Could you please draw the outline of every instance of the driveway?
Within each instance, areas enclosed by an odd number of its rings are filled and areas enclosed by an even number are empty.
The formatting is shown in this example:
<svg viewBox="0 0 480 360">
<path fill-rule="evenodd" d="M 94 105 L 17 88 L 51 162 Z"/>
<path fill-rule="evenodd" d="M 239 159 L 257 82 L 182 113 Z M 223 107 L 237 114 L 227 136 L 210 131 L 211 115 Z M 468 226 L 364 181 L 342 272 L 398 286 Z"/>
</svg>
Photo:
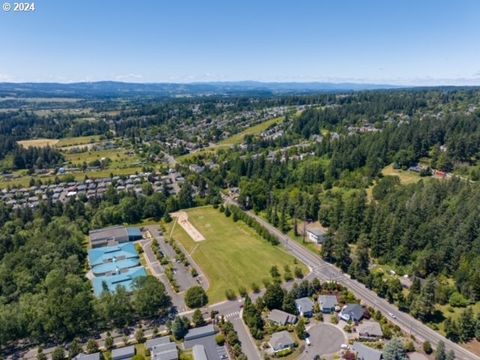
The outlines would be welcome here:
<svg viewBox="0 0 480 360">
<path fill-rule="evenodd" d="M 310 326 L 307 330 L 311 344 L 310 346 L 306 346 L 305 350 L 299 358 L 303 360 L 309 360 L 314 359 L 315 355 L 325 356 L 332 355 L 341 350 L 341 345 L 347 342 L 346 338 L 343 332 L 334 325 L 326 323 L 320 323 Z"/>
</svg>

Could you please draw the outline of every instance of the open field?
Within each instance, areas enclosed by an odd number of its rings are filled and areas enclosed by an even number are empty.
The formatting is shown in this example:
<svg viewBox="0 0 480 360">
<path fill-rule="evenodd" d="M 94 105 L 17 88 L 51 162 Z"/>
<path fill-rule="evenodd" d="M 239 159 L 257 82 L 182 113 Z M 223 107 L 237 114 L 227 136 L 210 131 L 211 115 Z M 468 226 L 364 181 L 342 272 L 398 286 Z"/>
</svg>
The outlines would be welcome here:
<svg viewBox="0 0 480 360">
<path fill-rule="evenodd" d="M 70 146 L 83 145 L 99 141 L 100 137 L 99 135 L 95 135 L 91 136 L 88 136 L 74 137 L 59 139 L 57 145 L 59 147 L 66 147 Z"/>
<path fill-rule="evenodd" d="M 122 149 L 114 149 L 110 150 L 88 151 L 85 152 L 65 154 L 65 159 L 75 165 L 82 165 L 84 162 L 88 164 L 90 162 L 104 158 L 108 158 L 112 161 L 109 167 L 112 168 L 122 168 L 130 165 L 139 161 L 135 155 L 129 154 L 128 150 Z"/>
<path fill-rule="evenodd" d="M 238 294 L 239 287 L 244 286 L 250 291 L 252 282 L 263 287 L 262 280 L 270 278 L 269 269 L 276 264 L 282 274 L 284 265 L 289 265 L 293 272 L 295 266 L 294 258 L 279 247 L 273 246 L 259 236 L 252 229 L 242 222 L 236 222 L 211 207 L 201 207 L 187 210 L 190 222 L 202 233 L 206 240 L 201 242 L 194 242 L 181 227 L 172 222 L 168 225 L 167 234 L 171 232 L 173 227 L 172 237 L 181 243 L 201 268 L 209 280 L 210 286 L 208 293 L 211 304 L 226 299 L 225 291 L 230 288 Z M 305 274 L 307 270 L 304 265 L 298 264 L 304 270 Z"/>
<path fill-rule="evenodd" d="M 45 138 L 43 139 L 24 140 L 18 141 L 18 144 L 26 148 L 31 147 L 41 147 L 54 146 L 60 141 L 56 139 L 47 139 Z"/>
<path fill-rule="evenodd" d="M 415 183 L 421 180 L 421 178 L 419 174 L 409 171 L 407 171 L 399 169 L 395 169 L 394 170 L 393 165 L 388 165 L 382 170 L 382 174 L 385 176 L 397 176 L 399 177 L 402 184 L 410 184 Z"/>
</svg>

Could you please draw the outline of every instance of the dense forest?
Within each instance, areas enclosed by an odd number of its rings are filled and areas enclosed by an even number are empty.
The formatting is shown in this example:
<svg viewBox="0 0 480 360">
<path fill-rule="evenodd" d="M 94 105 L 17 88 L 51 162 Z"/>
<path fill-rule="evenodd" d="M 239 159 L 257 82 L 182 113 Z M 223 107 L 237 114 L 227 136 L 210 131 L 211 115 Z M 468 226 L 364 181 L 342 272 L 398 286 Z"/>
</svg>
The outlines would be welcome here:
<svg viewBox="0 0 480 360">
<path fill-rule="evenodd" d="M 359 94 L 334 100 L 335 104 L 307 110 L 284 126 L 285 132 L 281 138 L 268 142 L 260 138 L 249 138 L 247 151 L 219 152 L 216 156 L 195 161 L 217 161 L 219 168 L 206 171 L 204 175 L 218 187 L 240 187 L 239 203 L 245 208 L 254 210 L 285 232 L 298 233 L 297 222 L 318 220 L 329 229 L 326 242 L 322 247 L 322 256 L 372 288 L 402 309 L 425 321 L 437 321 L 439 314 L 435 304 L 465 307 L 480 300 L 480 278 L 477 270 L 480 263 L 479 213 L 480 185 L 468 179 L 478 180 L 478 162 L 480 158 L 480 114 L 477 91 L 451 92 L 424 91 L 420 92 L 388 92 Z M 455 176 L 449 180 L 430 179 L 430 171 L 421 172 L 423 179 L 414 184 L 403 185 L 398 177 L 382 175 L 382 168 L 392 163 L 394 168 L 407 169 L 421 161 L 426 162 L 429 168 L 449 172 L 467 169 L 468 178 Z M 415 280 L 408 297 L 404 296 L 399 279 L 391 279 L 372 267 L 373 262 L 392 266 Z M 347 127 L 374 123 L 377 130 L 363 133 L 349 132 Z M 310 139 L 313 135 L 322 135 L 323 139 L 296 150 L 292 145 Z M 474 334 L 459 336 L 465 326 L 457 324 L 452 328 L 461 328 L 449 338 L 465 341 L 472 339 Z M 446 319 L 444 327 L 451 327 L 452 319 Z M 276 148 L 290 148 L 290 151 L 276 152 Z M 302 159 L 298 155 L 301 151 L 310 155 Z M 340 136 L 332 137 L 331 132 L 337 132 Z"/>
<path fill-rule="evenodd" d="M 87 336 L 97 331 L 130 325 L 139 319 L 163 315 L 169 310 L 171 303 L 163 284 L 151 276 L 138 282 L 132 295 L 121 289 L 113 293 L 105 292 L 99 299 L 94 298 L 90 283 L 85 276 L 86 262 L 86 235 L 89 229 L 116 224 L 135 223 L 147 218 L 159 219 L 172 211 L 197 205 L 188 184 L 174 197 L 159 193 L 141 197 L 131 193 L 118 194 L 111 188 L 107 191 L 106 198 L 102 201 L 71 200 L 65 204 L 42 201 L 40 207 L 34 211 L 28 208 L 14 210 L 0 201 L 0 347 L 14 340 L 25 339 L 42 342 L 51 341 L 62 342 L 76 337 Z"/>
</svg>

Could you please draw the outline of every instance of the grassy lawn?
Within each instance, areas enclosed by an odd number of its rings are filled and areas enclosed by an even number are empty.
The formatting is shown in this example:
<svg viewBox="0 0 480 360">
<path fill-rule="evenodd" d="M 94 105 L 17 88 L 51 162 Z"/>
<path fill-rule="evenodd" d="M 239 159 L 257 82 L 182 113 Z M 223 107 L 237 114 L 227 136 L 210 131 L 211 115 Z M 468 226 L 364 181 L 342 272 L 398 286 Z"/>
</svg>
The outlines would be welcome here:
<svg viewBox="0 0 480 360">
<path fill-rule="evenodd" d="M 402 184 L 410 184 L 415 183 L 421 180 L 421 178 L 419 174 L 410 171 L 406 171 L 399 169 L 395 169 L 394 170 L 393 165 L 388 165 L 382 170 L 382 174 L 385 176 L 397 176 L 399 177 Z"/>
<path fill-rule="evenodd" d="M 262 280 L 270 278 L 269 269 L 276 264 L 282 274 L 284 265 L 289 265 L 292 271 L 295 267 L 294 257 L 289 254 L 279 247 L 272 246 L 258 235 L 249 227 L 242 222 L 235 223 L 231 218 L 227 218 L 217 210 L 209 206 L 187 210 L 191 223 L 205 236 L 206 240 L 201 242 L 194 242 L 178 224 L 173 227 L 174 222 L 168 224 L 167 235 L 173 229 L 172 236 L 175 240 L 180 241 L 198 264 L 209 280 L 210 286 L 208 292 L 210 303 L 215 303 L 226 299 L 225 291 L 230 288 L 238 294 L 239 287 L 243 286 L 250 291 L 253 282 L 262 287 Z M 297 264 L 302 268 L 305 274 L 308 269 L 302 264 Z"/>
</svg>

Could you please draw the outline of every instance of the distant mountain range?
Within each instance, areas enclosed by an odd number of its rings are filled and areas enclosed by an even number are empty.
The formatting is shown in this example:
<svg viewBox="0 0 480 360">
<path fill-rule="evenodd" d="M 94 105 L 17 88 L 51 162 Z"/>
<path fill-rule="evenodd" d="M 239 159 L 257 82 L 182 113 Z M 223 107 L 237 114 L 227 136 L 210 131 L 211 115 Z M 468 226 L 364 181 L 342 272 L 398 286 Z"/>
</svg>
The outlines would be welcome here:
<svg viewBox="0 0 480 360">
<path fill-rule="evenodd" d="M 259 82 L 255 81 L 221 82 L 173 83 L 131 83 L 107 81 L 99 82 L 61 83 L 0 83 L 0 96 L 34 96 L 77 97 L 103 96 L 108 97 L 130 97 L 141 96 L 164 97 L 212 95 L 231 95 L 253 93 L 268 95 L 275 94 L 352 91 L 401 88 L 399 86 L 383 84 L 339 83 L 313 82 Z"/>
</svg>

